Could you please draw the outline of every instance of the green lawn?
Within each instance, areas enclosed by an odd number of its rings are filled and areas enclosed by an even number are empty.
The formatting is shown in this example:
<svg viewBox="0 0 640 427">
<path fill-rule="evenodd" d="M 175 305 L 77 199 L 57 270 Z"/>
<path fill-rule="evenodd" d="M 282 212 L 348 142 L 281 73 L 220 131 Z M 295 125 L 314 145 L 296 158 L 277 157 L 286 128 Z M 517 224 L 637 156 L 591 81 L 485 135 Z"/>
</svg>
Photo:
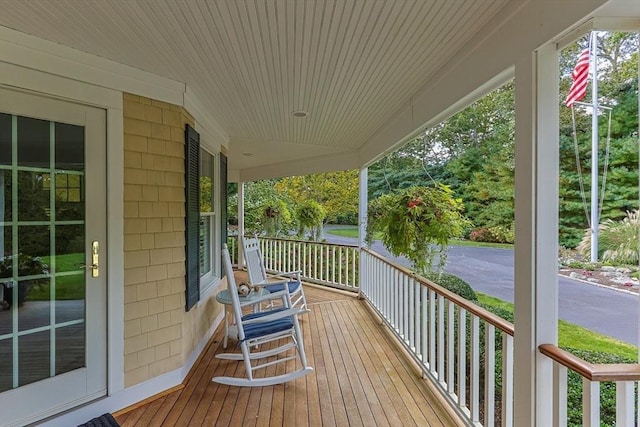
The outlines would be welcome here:
<svg viewBox="0 0 640 427">
<path fill-rule="evenodd" d="M 513 248 L 513 244 L 489 243 L 455 239 L 450 241 L 450 245 L 459 246 L 482 247 L 505 248 Z M 343 237 L 358 238 L 358 226 L 342 226 L 339 228 L 327 230 L 327 234 L 329 234 Z M 379 233 L 374 233 L 374 240 L 381 240 L 383 234 Z"/>
<path fill-rule="evenodd" d="M 56 275 L 55 281 L 56 285 L 56 300 L 69 300 L 84 299 L 85 295 L 85 279 L 84 281 L 85 272 L 79 268 L 83 264 L 84 258 L 84 253 L 73 253 L 75 254 L 56 255 L 56 270 L 58 273 L 63 272 L 73 272 L 78 274 L 64 275 Z M 48 280 L 42 283 L 34 285 L 29 292 L 29 300 L 35 301 L 38 300 L 50 300 L 50 284 Z M 42 261 L 49 266 L 51 265 L 50 257 L 42 257 Z"/>
<path fill-rule="evenodd" d="M 633 360 L 637 360 L 638 350 L 635 346 L 622 342 L 607 336 L 602 335 L 563 320 L 559 320 L 559 347 L 564 348 L 570 348 L 594 352 L 615 354 Z M 479 302 L 508 311 L 513 314 L 513 304 L 504 301 L 481 293 L 477 293 Z"/>
</svg>

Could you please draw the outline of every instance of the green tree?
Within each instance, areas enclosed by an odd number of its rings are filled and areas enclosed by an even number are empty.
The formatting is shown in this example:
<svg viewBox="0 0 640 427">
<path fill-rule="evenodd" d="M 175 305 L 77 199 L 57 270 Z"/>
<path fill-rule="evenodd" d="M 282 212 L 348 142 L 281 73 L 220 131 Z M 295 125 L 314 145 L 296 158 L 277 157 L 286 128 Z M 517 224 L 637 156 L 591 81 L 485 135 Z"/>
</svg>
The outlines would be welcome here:
<svg viewBox="0 0 640 427">
<path fill-rule="evenodd" d="M 601 219 L 619 220 L 625 217 L 627 211 L 637 205 L 638 193 L 638 148 L 637 144 L 638 116 L 638 59 L 637 55 L 638 43 L 637 35 L 629 33 L 599 33 L 598 40 L 599 70 L 599 103 L 614 108 L 611 112 L 611 131 L 608 135 L 608 110 L 599 113 L 599 185 L 602 185 L 605 162 L 609 162 L 601 214 Z M 574 248 L 581 239 L 585 229 L 589 228 L 591 179 L 591 116 L 584 108 L 574 107 L 577 150 L 580 162 L 577 164 L 571 110 L 562 105 L 560 109 L 560 212 L 559 237 L 561 245 Z M 561 95 L 567 93 L 571 82 L 570 73 L 578 54 L 588 44 L 586 39 L 560 53 L 560 65 L 562 77 L 560 84 Z M 585 99 L 588 103 L 591 98 L 591 86 L 589 85 Z M 580 178 L 579 168 L 583 171 Z"/>
<path fill-rule="evenodd" d="M 284 178 L 275 183 L 275 189 L 279 194 L 284 195 L 296 206 L 308 200 L 313 200 L 319 203 L 326 211 L 325 222 L 334 222 L 341 216 L 351 216 L 357 219 L 358 205 L 358 170 L 349 170 L 310 175 Z"/>
</svg>

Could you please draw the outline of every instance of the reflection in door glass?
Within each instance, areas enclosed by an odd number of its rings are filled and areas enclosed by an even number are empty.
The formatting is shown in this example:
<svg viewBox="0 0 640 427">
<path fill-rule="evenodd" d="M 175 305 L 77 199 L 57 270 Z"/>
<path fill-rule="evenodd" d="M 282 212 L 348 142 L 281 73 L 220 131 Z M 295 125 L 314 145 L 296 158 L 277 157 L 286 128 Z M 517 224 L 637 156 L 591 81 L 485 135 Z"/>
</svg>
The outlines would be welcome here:
<svg viewBox="0 0 640 427">
<path fill-rule="evenodd" d="M 13 387 L 13 368 L 12 345 L 12 339 L 8 338 L 0 339 L 0 360 L 3 360 L 0 364 L 0 393 L 9 390 Z M 0 323 L 2 323 L 6 312 L 0 310 Z M 0 336 L 2 336 L 1 331 Z"/>
<path fill-rule="evenodd" d="M 81 268 L 85 263 L 84 127 L 0 113 L 0 392 L 12 389 L 86 366 L 85 319 L 85 271 Z"/>
<path fill-rule="evenodd" d="M 18 165 L 45 168 L 50 168 L 50 139 L 53 122 L 25 117 L 17 116 L 18 156 Z"/>
</svg>

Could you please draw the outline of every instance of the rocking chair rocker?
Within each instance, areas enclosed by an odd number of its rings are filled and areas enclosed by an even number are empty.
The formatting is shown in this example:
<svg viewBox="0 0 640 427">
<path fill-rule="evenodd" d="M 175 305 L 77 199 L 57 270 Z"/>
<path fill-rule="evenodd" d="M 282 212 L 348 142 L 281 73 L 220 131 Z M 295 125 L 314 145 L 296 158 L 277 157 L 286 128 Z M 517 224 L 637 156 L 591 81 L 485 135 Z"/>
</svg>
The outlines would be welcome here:
<svg viewBox="0 0 640 427">
<path fill-rule="evenodd" d="M 233 386 L 268 386 L 287 382 L 303 376 L 313 371 L 312 367 L 308 366 L 303 343 L 303 339 L 297 316 L 304 310 L 297 308 L 292 308 L 290 295 L 287 288 L 252 300 L 252 305 L 266 300 L 283 299 L 283 306 L 264 312 L 259 312 L 243 315 L 227 246 L 225 244 L 222 252 L 225 271 L 227 278 L 229 292 L 232 297 L 232 305 L 235 322 L 233 328 L 242 353 L 223 353 L 215 356 L 220 359 L 244 361 L 247 378 L 227 377 L 214 377 L 213 381 L 222 384 Z M 296 359 L 301 361 L 301 368 L 291 373 L 263 378 L 254 378 L 253 374 L 255 370 Z M 289 339 L 286 344 L 278 344 L 277 348 L 254 352 L 250 351 L 260 345 L 284 339 Z M 284 353 L 293 348 L 297 351 L 295 355 L 284 355 L 273 360 L 260 363 L 259 360 Z"/>
<path fill-rule="evenodd" d="M 306 299 L 302 285 L 300 271 L 284 272 L 278 272 L 270 278 L 267 274 L 258 238 L 241 238 L 246 265 L 250 283 L 254 286 L 262 286 L 270 292 L 277 292 L 287 287 L 292 299 L 292 307 L 300 306 L 306 312 L 310 311 L 307 305 Z"/>
</svg>

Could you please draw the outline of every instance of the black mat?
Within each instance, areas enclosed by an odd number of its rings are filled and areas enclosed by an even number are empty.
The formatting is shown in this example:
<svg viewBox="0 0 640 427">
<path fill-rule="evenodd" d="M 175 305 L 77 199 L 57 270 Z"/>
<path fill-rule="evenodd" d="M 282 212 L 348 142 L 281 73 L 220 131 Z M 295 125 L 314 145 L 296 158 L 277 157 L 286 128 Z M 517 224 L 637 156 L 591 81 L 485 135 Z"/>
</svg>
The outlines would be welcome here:
<svg viewBox="0 0 640 427">
<path fill-rule="evenodd" d="M 110 413 L 106 413 L 85 423 L 78 426 L 79 427 L 119 427 L 119 424 Z"/>
</svg>

